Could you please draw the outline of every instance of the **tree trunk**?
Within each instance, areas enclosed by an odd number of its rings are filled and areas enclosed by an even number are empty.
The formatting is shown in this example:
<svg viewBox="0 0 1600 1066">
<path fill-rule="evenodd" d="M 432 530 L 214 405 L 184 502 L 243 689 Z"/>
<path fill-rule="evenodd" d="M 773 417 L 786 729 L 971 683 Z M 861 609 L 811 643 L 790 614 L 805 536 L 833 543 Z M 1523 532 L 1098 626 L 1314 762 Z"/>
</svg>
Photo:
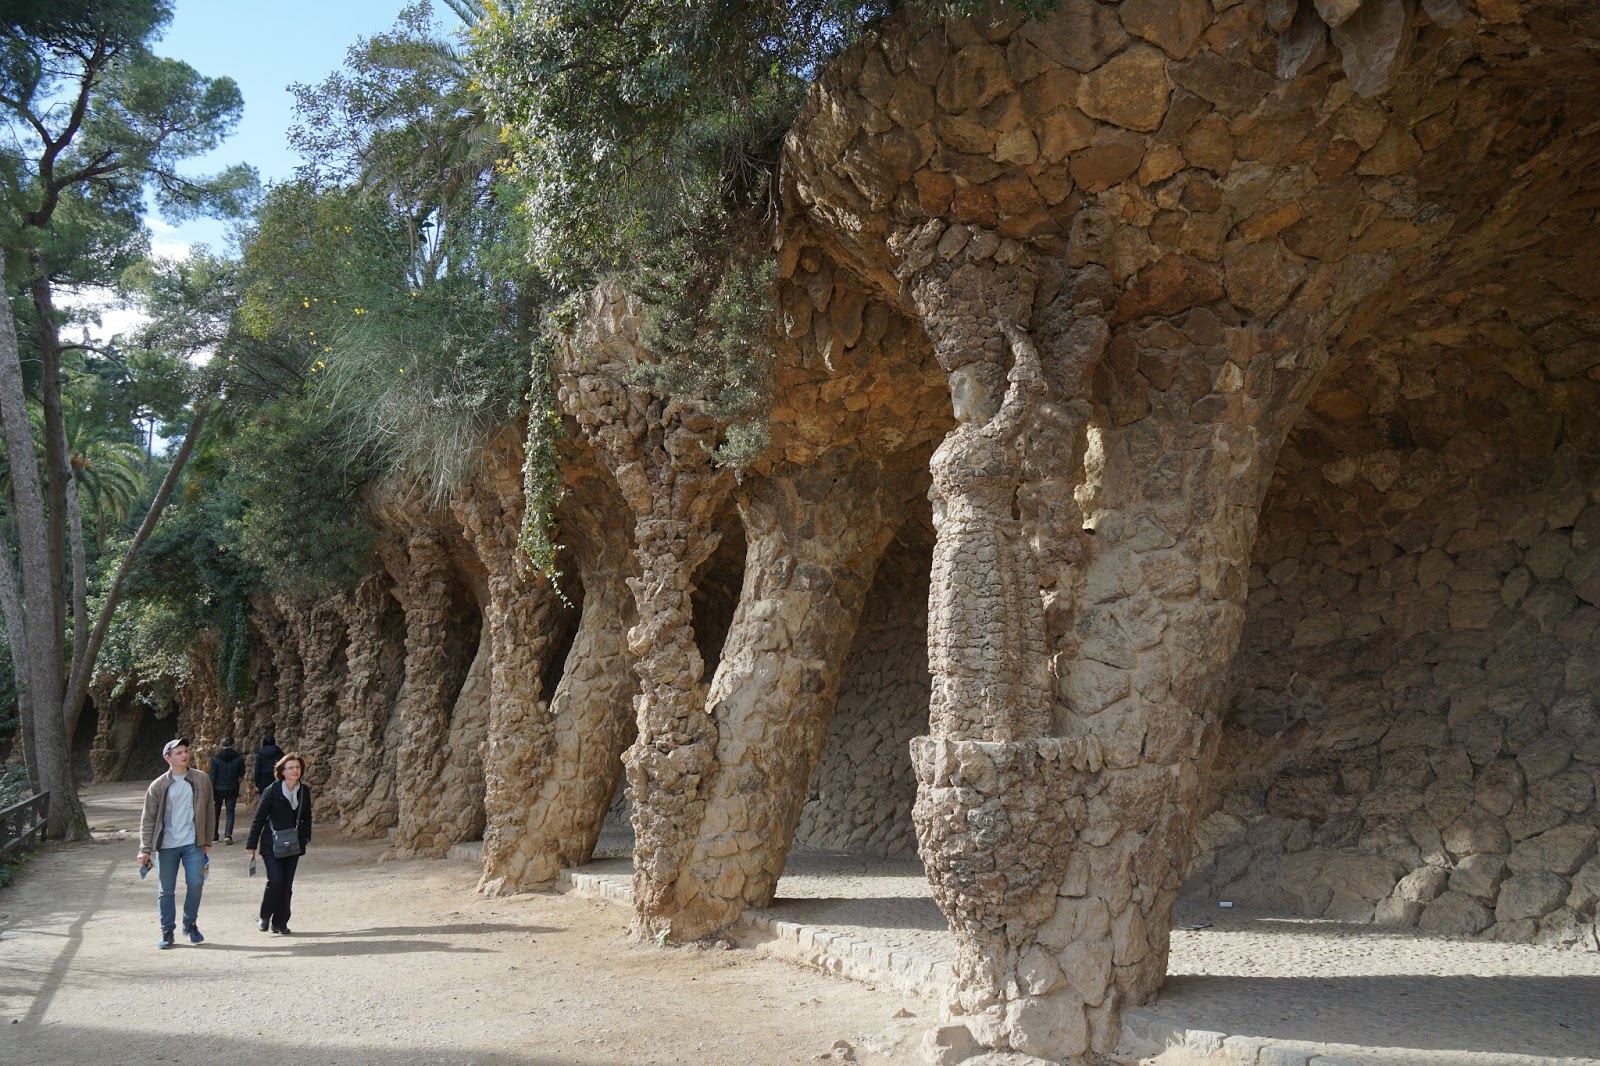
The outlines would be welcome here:
<svg viewBox="0 0 1600 1066">
<path fill-rule="evenodd" d="M 51 838 L 84 839 L 87 831 L 71 773 L 64 718 L 50 709 L 62 706 L 62 630 L 58 623 L 52 580 L 52 563 L 43 497 L 40 487 L 31 428 L 28 419 L 14 322 L 10 314 L 0 314 L 0 411 L 11 468 L 22 561 L 23 610 L 32 705 L 35 709 L 32 732 L 40 787 L 52 793 L 46 834 Z"/>
<path fill-rule="evenodd" d="M 11 564 L 11 551 L 7 536 L 0 530 L 0 612 L 3 616 L 12 659 L 19 720 L 19 730 L 24 762 L 31 788 L 38 789 L 36 754 L 33 741 L 33 711 L 29 681 L 26 635 L 21 597 L 16 575 Z"/>
<path fill-rule="evenodd" d="M 93 629 L 81 646 L 75 634 L 73 669 L 64 706 L 65 737 L 69 751 L 98 653 L 120 599 L 122 587 L 136 555 L 155 527 L 193 450 L 207 415 L 207 408 L 201 406 L 196 411 L 186 435 L 105 595 Z M 81 538 L 74 545 L 74 559 L 81 548 Z M 78 602 L 75 596 L 74 607 L 78 610 Z"/>
<path fill-rule="evenodd" d="M 70 662 L 73 670 L 82 662 L 89 635 L 87 600 L 87 563 L 80 502 L 75 477 L 70 464 L 70 447 L 67 441 L 63 423 L 60 433 L 61 450 L 67 461 L 67 476 L 64 483 L 71 562 L 71 589 L 72 649 Z M 68 715 L 67 745 L 70 752 L 72 745 L 72 727 L 75 716 Z"/>
<path fill-rule="evenodd" d="M 48 528 L 46 545 L 49 555 L 50 596 L 57 634 L 65 634 L 67 611 L 66 556 L 68 540 L 67 490 L 72 476 L 65 448 L 65 435 L 61 401 L 60 342 L 55 318 L 52 293 L 44 264 L 36 253 L 33 262 L 35 276 L 29 287 L 39 326 L 39 349 L 41 364 L 41 404 L 44 417 L 47 505 L 45 511 Z M 59 680 L 55 691 L 60 691 Z"/>
</svg>

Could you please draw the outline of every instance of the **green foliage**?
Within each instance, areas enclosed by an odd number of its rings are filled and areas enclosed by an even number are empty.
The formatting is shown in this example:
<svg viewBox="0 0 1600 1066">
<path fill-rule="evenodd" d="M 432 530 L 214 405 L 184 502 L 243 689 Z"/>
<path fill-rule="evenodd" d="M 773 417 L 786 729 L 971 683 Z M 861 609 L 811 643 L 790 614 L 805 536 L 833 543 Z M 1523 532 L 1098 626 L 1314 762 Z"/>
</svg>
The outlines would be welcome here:
<svg viewBox="0 0 1600 1066">
<path fill-rule="evenodd" d="M 232 445 L 235 491 L 247 502 L 238 521 L 238 548 L 243 557 L 258 569 L 267 587 L 303 596 L 322 597 L 352 586 L 372 568 L 373 533 L 356 495 L 366 476 L 364 465 L 341 456 L 338 431 L 313 395 L 267 405 L 237 433 Z"/>
<path fill-rule="evenodd" d="M 0 174 L 5 190 L 4 235 L 8 254 L 22 258 L 8 267 L 14 278 L 32 277 L 38 267 L 60 284 L 107 284 L 143 253 L 147 237 L 141 217 L 147 193 L 170 219 L 200 215 L 236 216 L 249 205 L 257 183 L 253 169 L 240 165 L 202 178 L 180 172 L 184 161 L 211 151 L 234 129 L 242 112 L 242 98 L 232 78 L 206 78 L 184 63 L 152 54 L 148 41 L 170 17 L 170 5 L 152 0 L 67 1 L 60 4 L 9 3 L 0 17 L 0 107 L 13 138 L 0 152 Z"/>
<path fill-rule="evenodd" d="M 406 8 L 390 32 L 361 40 L 348 51 L 344 68 L 315 87 L 296 86 L 298 123 L 292 137 L 306 162 L 298 178 L 269 194 L 246 246 L 243 323 L 252 336 L 291 338 L 309 351 L 304 373 L 312 393 L 337 428 L 342 463 L 366 463 L 373 473 L 410 477 L 441 501 L 470 475 L 488 435 L 515 417 L 528 387 L 527 351 L 538 312 L 532 281 L 515 253 L 519 219 L 496 185 L 495 164 L 503 153 L 453 46 L 436 35 L 426 3 Z"/>
<path fill-rule="evenodd" d="M 716 453 L 717 460 L 741 466 L 764 451 L 769 439 L 765 414 L 770 405 L 774 354 L 769 341 L 772 307 L 770 295 L 777 270 L 771 259 L 738 258 L 727 264 L 697 262 L 695 246 L 681 237 L 651 256 L 638 284 L 647 306 L 642 339 L 660 361 L 638 367 L 638 378 L 661 394 L 699 398 L 713 415 L 730 424 Z"/>
<path fill-rule="evenodd" d="M 201 630 L 215 631 L 218 638 L 218 675 L 229 696 L 238 701 L 248 696 L 250 641 L 248 620 L 250 597 L 261 588 L 261 572 L 238 548 L 238 528 L 246 505 L 235 484 L 221 477 L 202 488 L 192 485 L 174 510 L 150 538 L 128 578 L 127 594 L 109 630 L 97 674 L 119 678 L 180 678 L 186 673 L 188 656 Z"/>
<path fill-rule="evenodd" d="M 26 768 L 21 763 L 9 765 L 0 765 L 0 811 L 32 795 L 33 791 L 28 779 Z M 26 860 L 26 855 L 11 854 L 0 858 L 0 888 L 8 887 L 14 880 L 16 868 Z"/>
<path fill-rule="evenodd" d="M 581 286 L 598 273 L 632 267 L 632 255 L 650 243 L 663 219 L 673 224 L 717 204 L 738 208 L 762 201 L 782 137 L 815 70 L 870 22 L 889 11 L 890 3 L 840 0 L 723 0 L 719 2 L 648 0 L 536 0 L 515 4 L 493 4 L 474 32 L 472 67 L 492 118 L 502 125 L 517 173 L 526 185 L 535 263 L 566 285 Z"/>
<path fill-rule="evenodd" d="M 562 574 L 556 563 L 562 547 L 554 541 L 555 519 L 564 490 L 557 449 L 563 430 L 552 365 L 553 350 L 549 343 L 535 345 L 528 402 L 528 427 L 525 445 L 523 477 L 524 515 L 517 545 L 526 560 L 524 574 L 531 570 L 549 579 L 564 603 L 569 601 L 560 585 Z"/>
<path fill-rule="evenodd" d="M 32 794 L 25 768 L 19 764 L 0 766 L 0 810 L 12 805 Z"/>
<path fill-rule="evenodd" d="M 470 474 L 488 434 L 513 418 L 528 386 L 515 286 L 464 263 L 432 278 L 417 270 L 406 225 L 385 202 L 354 190 L 321 190 L 299 181 L 272 191 L 245 254 L 251 280 L 244 302 L 243 321 L 258 338 L 273 332 L 305 345 L 310 359 L 305 371 L 311 390 L 338 428 L 341 464 L 369 461 L 374 471 L 410 476 L 442 500 Z"/>
</svg>

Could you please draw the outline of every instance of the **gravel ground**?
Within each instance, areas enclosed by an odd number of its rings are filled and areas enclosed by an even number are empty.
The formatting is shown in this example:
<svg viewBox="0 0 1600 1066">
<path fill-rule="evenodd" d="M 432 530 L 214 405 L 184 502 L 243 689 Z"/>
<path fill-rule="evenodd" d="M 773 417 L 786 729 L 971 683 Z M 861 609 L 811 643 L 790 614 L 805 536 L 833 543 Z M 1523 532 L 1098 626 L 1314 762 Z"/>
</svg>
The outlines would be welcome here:
<svg viewBox="0 0 1600 1066">
<path fill-rule="evenodd" d="M 89 817 L 108 844 L 52 848 L 25 866 L 16 885 L 0 893 L 0 1055 L 7 1065 L 133 1061 L 253 1063 L 278 1053 L 326 1063 L 638 1064 L 679 1062 L 710 1066 L 828 1061 L 836 1041 L 847 1040 L 861 1064 L 909 1064 L 935 1011 L 929 1003 L 805 971 L 743 951 L 659 950 L 628 944 L 615 905 L 541 893 L 491 901 L 474 894 L 475 870 L 456 862 L 380 862 L 380 844 L 342 840 L 322 827 L 300 873 L 293 938 L 269 937 L 253 928 L 261 879 L 244 876 L 242 848 L 218 848 L 201 915 L 208 943 L 156 951 L 153 883 L 138 881 L 131 838 L 141 790 L 135 785 L 90 789 Z M 1413 1066 L 1509 1066 L 1600 1061 L 1600 953 L 1505 945 L 1292 917 L 1191 899 L 1177 908 L 1167 984 L 1151 1010 L 1186 1027 L 1320 1049 L 1342 1062 Z M 774 917 L 819 927 L 931 960 L 952 960 L 955 948 L 915 859 L 880 860 L 797 849 L 770 910 Z M 628 836 L 609 832 L 589 872 L 628 877 Z"/>
<path fill-rule="evenodd" d="M 216 848 L 199 919 L 208 941 L 158 951 L 154 880 L 140 881 L 134 860 L 139 786 L 106 786 L 86 792 L 89 817 L 103 843 L 51 847 L 23 866 L 16 884 L 0 892 L 0 1064 L 19 1066 L 136 1062 L 252 1064 L 279 1059 L 310 1064 L 474 1063 L 483 1066 L 601 1066 L 692 1063 L 696 1066 L 758 1066 L 835 1060 L 839 1040 L 866 1066 L 910 1066 L 932 1012 L 928 1004 L 737 950 L 662 949 L 632 945 L 621 936 L 626 917 L 613 904 L 545 893 L 489 900 L 474 894 L 475 870 L 451 861 L 379 862 L 382 844 L 344 840 L 321 825 L 298 874 L 291 938 L 261 934 L 254 924 L 263 878 L 246 876 L 242 845 Z"/>
<path fill-rule="evenodd" d="M 1222 909 L 1212 900 L 1183 900 L 1175 912 L 1167 981 L 1151 1010 L 1194 1029 L 1322 1045 L 1348 1062 L 1444 1066 L 1600 1062 L 1600 954 L 1475 940 L 1289 916 L 1247 907 Z M 808 924 L 929 959 L 953 962 L 956 943 L 931 898 L 920 862 L 914 858 L 881 860 L 795 849 L 769 912 L 776 918 Z M 583 869 L 628 876 L 631 865 L 626 858 L 612 858 Z M 627 856 L 630 842 L 625 833 L 607 833 L 606 855 Z"/>
</svg>

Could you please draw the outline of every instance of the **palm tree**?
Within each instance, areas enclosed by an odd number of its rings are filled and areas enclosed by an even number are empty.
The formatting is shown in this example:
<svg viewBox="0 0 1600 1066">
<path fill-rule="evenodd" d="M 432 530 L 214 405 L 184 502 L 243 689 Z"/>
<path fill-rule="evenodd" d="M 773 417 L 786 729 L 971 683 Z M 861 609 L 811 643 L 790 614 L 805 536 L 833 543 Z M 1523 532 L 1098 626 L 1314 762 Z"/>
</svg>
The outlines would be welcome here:
<svg viewBox="0 0 1600 1066">
<path fill-rule="evenodd" d="M 93 418 L 64 396 L 64 418 L 69 464 L 77 487 L 80 504 L 96 520 L 97 546 L 103 551 L 108 523 L 114 524 L 126 521 L 146 488 L 149 469 L 143 447 L 126 439 L 126 431 Z M 37 461 L 43 462 L 44 413 L 38 406 L 29 406 L 29 418 L 33 425 Z M 12 475 L 9 456 L 0 456 L 0 498 L 9 499 L 12 491 Z"/>
<path fill-rule="evenodd" d="M 104 550 L 108 521 L 117 525 L 128 519 L 146 487 L 148 468 L 145 452 L 138 444 L 118 437 L 118 431 L 102 422 L 93 420 L 76 408 L 68 407 L 64 419 L 70 464 L 86 514 L 91 514 L 96 522 L 97 548 Z"/>
</svg>

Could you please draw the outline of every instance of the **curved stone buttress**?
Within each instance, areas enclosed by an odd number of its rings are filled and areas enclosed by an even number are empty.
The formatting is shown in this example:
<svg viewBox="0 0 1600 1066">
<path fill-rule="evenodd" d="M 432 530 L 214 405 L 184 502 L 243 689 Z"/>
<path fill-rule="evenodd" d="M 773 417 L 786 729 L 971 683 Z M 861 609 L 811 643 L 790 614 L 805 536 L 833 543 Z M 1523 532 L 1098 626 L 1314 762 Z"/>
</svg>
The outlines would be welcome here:
<svg viewBox="0 0 1600 1066">
<path fill-rule="evenodd" d="M 361 581 L 352 595 L 348 615 L 347 661 L 335 755 L 331 808 L 338 813 L 342 832 L 355 836 L 381 836 L 394 822 L 393 785 L 393 753 L 385 741 L 404 674 L 404 617 L 392 590 L 394 579 L 382 569 Z"/>
<path fill-rule="evenodd" d="M 637 736 L 624 758 L 635 833 L 634 931 L 645 938 L 672 931 L 675 883 L 691 851 L 705 801 L 702 783 L 716 763 L 716 727 L 705 711 L 704 663 L 694 640 L 691 598 L 693 575 L 715 550 L 721 536 L 713 524 L 733 484 L 732 471 L 715 465 L 710 456 L 722 427 L 691 402 L 661 399 L 633 381 L 629 370 L 644 357 L 637 343 L 638 316 L 624 294 L 605 286 L 593 294 L 582 331 L 570 344 L 558 372 L 560 406 L 575 419 L 581 436 L 617 485 L 631 521 L 636 575 L 629 578 L 638 619 L 628 632 L 628 646 L 640 684 L 634 698 Z"/>
<path fill-rule="evenodd" d="M 952 1013 L 986 1045 L 1060 1059 L 1111 1049 L 1122 1006 L 1145 1001 L 1164 976 L 1170 912 L 1186 866 L 1226 670 L 1241 633 L 1250 549 L 1276 453 L 1330 355 L 1421 299 L 1438 270 L 1518 239 L 1484 214 L 1500 195 L 1522 188 L 1530 159 L 1595 154 L 1579 135 L 1593 102 L 1594 62 L 1578 40 L 1561 41 L 1557 5 L 1427 3 L 1420 15 L 1402 0 L 1158 4 L 1069 0 L 1035 23 L 998 7 L 974 18 L 940 21 L 906 10 L 842 56 L 819 80 L 787 143 L 785 201 L 842 260 L 921 320 L 950 379 L 958 419 L 975 391 L 985 421 L 1019 371 L 1017 338 L 1037 347 L 1044 381 L 1037 429 L 1014 437 L 1015 514 L 1030 554 L 996 581 L 1034 580 L 1043 626 L 1001 624 L 995 661 L 947 657 L 945 669 L 987 679 L 974 688 L 936 676 L 931 738 L 917 745 L 919 841 L 939 898 L 963 947 Z M 1001 698 L 1042 659 L 1053 674 L 1047 717 Z M 1082 798 L 1082 825 L 1041 826 L 1039 793 L 1062 787 Z M 941 631 L 973 620 L 930 604 L 930 659 L 972 643 Z M 1023 755 L 1049 737 L 1085 743 L 1070 759 Z M 1031 883 L 1015 900 L 988 855 L 999 853 Z M 957 522 L 935 555 L 969 544 L 972 526 Z M 953 744 L 1016 744 L 963 762 Z M 1545 144 L 1506 135 L 1530 120 L 1548 130 Z M 963 840 L 975 817 L 993 828 Z"/>
<path fill-rule="evenodd" d="M 478 486 L 457 507 L 489 572 L 490 623 L 494 628 L 494 698 L 485 752 L 486 820 L 481 891 L 494 895 L 550 886 L 560 869 L 589 860 L 621 771 L 621 754 L 633 736 L 632 697 L 636 684 L 624 638 L 633 604 L 625 582 L 631 562 L 625 528 L 613 521 L 621 503 L 598 483 L 605 479 L 578 461 L 564 468 L 573 487 L 562 509 L 562 536 L 570 543 L 582 588 L 572 587 L 572 575 L 561 578 L 565 591 L 582 597 L 582 614 L 570 650 L 560 644 L 562 614 L 569 609 L 545 579 L 518 580 L 515 544 L 521 521 L 520 448 L 504 449 L 512 462 L 501 474 L 501 490 L 487 500 Z M 568 664 L 553 692 L 542 692 L 541 681 L 551 674 L 551 657 L 565 652 Z"/>
</svg>

